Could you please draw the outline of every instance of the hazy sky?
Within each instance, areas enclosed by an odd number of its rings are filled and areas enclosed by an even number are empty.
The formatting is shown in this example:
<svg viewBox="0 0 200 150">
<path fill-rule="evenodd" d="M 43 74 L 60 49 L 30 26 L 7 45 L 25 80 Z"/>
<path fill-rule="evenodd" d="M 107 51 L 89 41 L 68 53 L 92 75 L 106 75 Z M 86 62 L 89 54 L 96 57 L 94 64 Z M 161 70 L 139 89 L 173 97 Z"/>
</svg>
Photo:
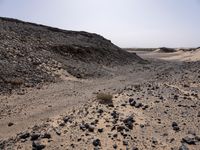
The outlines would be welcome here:
<svg viewBox="0 0 200 150">
<path fill-rule="evenodd" d="M 122 47 L 158 47 L 162 46 L 173 47 L 195 47 L 200 46 L 200 0 L 0 0 L 0 16 L 16 18 L 23 20 L 57 27 L 69 30 L 87 31 L 100 34 L 109 39 L 114 43 Z"/>
</svg>

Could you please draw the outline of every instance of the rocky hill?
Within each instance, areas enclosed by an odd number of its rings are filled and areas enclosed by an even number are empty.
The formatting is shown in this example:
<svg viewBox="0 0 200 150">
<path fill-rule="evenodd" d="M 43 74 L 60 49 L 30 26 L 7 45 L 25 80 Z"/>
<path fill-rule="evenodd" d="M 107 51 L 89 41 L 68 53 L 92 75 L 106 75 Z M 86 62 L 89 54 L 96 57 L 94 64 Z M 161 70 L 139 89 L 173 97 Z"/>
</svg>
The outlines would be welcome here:
<svg viewBox="0 0 200 150">
<path fill-rule="evenodd" d="M 4 18 L 0 18 L 0 85 L 1 83 L 0 93 L 10 91 L 15 88 L 24 86 L 27 87 L 35 87 L 38 83 L 49 82 L 53 82 L 60 78 L 61 75 L 67 76 L 71 75 L 78 78 L 98 77 L 101 76 L 109 75 L 109 70 L 112 66 L 121 65 L 137 61 L 137 62 L 143 60 L 134 53 L 129 53 L 112 44 L 110 41 L 99 35 L 83 32 L 68 31 L 37 24 L 29 23 L 14 19 Z"/>
</svg>

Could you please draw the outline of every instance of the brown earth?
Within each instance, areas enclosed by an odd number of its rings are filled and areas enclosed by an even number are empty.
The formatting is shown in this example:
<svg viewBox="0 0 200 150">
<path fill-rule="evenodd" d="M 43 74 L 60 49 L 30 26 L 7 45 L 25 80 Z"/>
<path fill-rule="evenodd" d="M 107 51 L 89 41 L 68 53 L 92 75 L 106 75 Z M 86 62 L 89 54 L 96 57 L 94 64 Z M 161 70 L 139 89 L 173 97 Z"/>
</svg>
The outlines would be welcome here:
<svg viewBox="0 0 200 150">
<path fill-rule="evenodd" d="M 92 57 L 90 58 L 94 65 L 93 69 L 89 70 L 90 76 L 77 76 L 66 69 L 57 70 L 56 83 L 42 84 L 50 81 L 40 81 L 34 86 L 28 88 L 24 86 L 19 87 L 20 90 L 12 90 L 12 94 L 2 94 L 0 97 L 0 149 L 48 149 L 52 150 L 57 149 L 61 150 L 72 149 L 80 150 L 89 149 L 102 149 L 108 150 L 112 149 L 149 150 L 199 150 L 200 144 L 200 85 L 200 63 L 196 55 L 193 55 L 194 51 L 182 51 L 162 53 L 153 50 L 143 51 L 138 50 L 134 51 L 129 49 L 133 54 L 128 53 L 116 48 L 120 51 L 119 53 L 124 53 L 124 58 L 127 54 L 132 57 L 133 62 L 129 59 L 122 60 L 115 58 L 115 64 L 107 59 L 99 58 L 110 64 L 98 62 Z M 67 62 L 69 63 L 75 59 L 81 63 L 72 63 L 77 68 L 76 73 L 80 73 L 84 63 L 86 68 L 90 66 L 90 60 L 87 61 L 81 60 L 80 56 L 75 56 Z M 113 95 L 112 103 L 106 104 L 99 103 L 96 97 L 98 93 L 109 93 Z M 60 57 L 66 54 L 59 53 L 60 64 L 63 66 L 65 59 Z M 62 48 L 53 47 L 53 51 L 61 50 L 64 51 L 72 48 Z M 47 71 L 51 73 L 47 78 L 51 77 L 54 72 L 51 69 Z M 96 76 L 96 70 L 103 74 Z M 30 51 L 34 54 L 34 59 L 37 53 Z M 141 57 L 149 61 L 142 61 Z M 96 67 L 102 66 L 99 71 Z M 136 56 L 134 52 L 136 52 L 140 57 Z M 51 58 L 57 58 L 51 54 Z M 15 57 L 7 57 L 8 60 Z M 25 58 L 23 58 L 19 63 L 23 62 Z M 18 69 L 14 73 L 19 74 Z M 32 74 L 26 77 L 33 77 Z M 43 75 L 43 71 L 38 74 Z M 197 48 L 194 52 L 198 52 Z M 32 69 L 32 65 L 28 66 Z M 9 84 L 5 82 L 3 85 Z M 119 55 L 117 53 L 112 55 Z M 8 73 L 7 75 L 13 75 Z"/>
</svg>

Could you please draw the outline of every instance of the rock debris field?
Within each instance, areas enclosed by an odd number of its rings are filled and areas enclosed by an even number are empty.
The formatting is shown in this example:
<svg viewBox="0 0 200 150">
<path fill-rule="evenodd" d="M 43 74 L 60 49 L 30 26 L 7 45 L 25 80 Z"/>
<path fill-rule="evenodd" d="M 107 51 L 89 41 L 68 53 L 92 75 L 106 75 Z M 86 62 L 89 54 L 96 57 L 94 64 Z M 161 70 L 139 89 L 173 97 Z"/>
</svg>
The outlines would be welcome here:
<svg viewBox="0 0 200 150">
<path fill-rule="evenodd" d="M 49 27 L 24 22 L 12 19 L 2 18 L 0 28 L 0 36 L 5 38 L 0 40 L 1 44 L 0 51 L 0 65 L 1 69 L 0 80 L 0 104 L 0 150 L 40 150 L 44 149 L 51 150 L 141 150 L 200 150 L 200 63 L 196 54 L 200 51 L 199 48 L 189 49 L 169 49 L 165 48 L 155 49 L 133 49 L 123 50 L 114 45 L 109 41 L 100 36 L 83 32 L 66 31 Z M 30 37 L 21 34 L 21 30 L 25 34 L 31 34 Z M 52 37 L 55 34 L 57 41 Z M 107 52 L 111 54 L 107 56 Z"/>
</svg>

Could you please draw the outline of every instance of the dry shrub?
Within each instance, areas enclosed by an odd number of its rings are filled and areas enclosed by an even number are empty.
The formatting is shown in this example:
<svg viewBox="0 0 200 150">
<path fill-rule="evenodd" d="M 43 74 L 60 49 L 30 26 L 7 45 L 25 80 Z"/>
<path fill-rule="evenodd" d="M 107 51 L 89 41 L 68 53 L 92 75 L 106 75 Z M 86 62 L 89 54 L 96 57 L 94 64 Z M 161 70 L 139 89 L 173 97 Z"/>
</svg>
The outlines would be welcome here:
<svg viewBox="0 0 200 150">
<path fill-rule="evenodd" d="M 113 96 L 110 94 L 103 93 L 99 93 L 98 95 L 97 93 L 97 101 L 98 99 L 100 103 L 105 104 L 112 104 L 112 100 Z"/>
</svg>

